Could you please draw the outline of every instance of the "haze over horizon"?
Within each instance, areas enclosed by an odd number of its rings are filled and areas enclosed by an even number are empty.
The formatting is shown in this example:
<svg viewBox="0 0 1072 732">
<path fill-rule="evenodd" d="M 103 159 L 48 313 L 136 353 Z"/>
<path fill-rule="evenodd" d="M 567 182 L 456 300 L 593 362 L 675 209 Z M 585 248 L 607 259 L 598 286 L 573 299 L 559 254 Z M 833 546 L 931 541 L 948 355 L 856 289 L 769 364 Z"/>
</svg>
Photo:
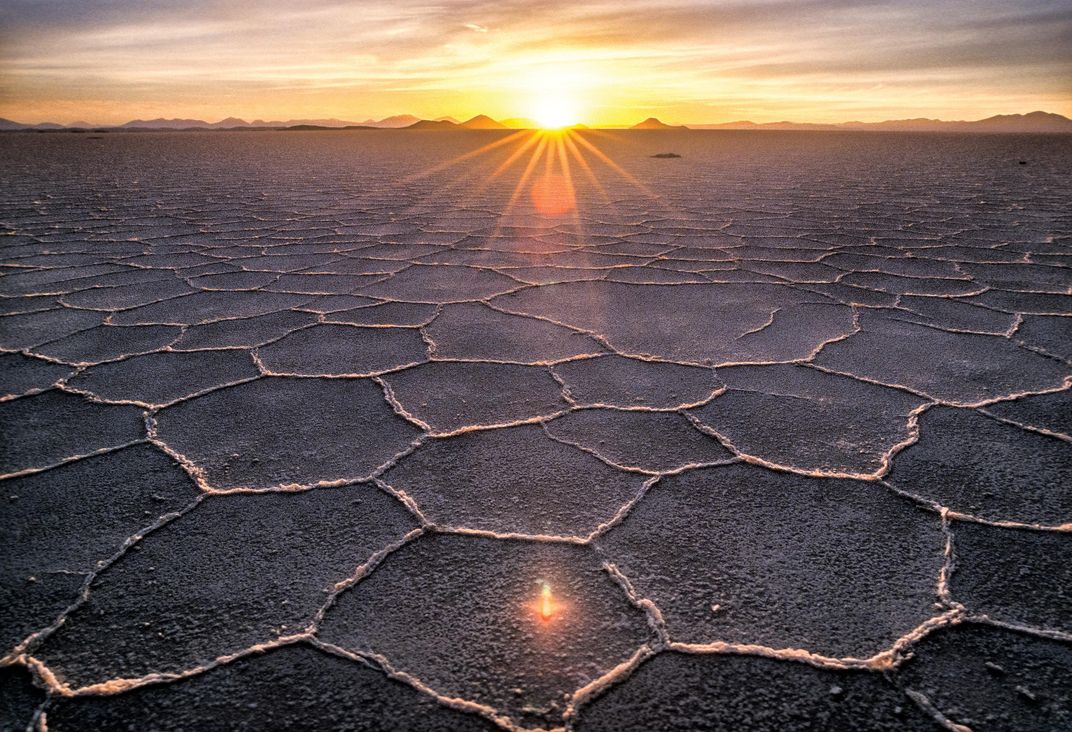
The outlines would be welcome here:
<svg viewBox="0 0 1072 732">
<path fill-rule="evenodd" d="M 177 7 L 175 3 L 92 0 L 41 3 L 17 0 L 0 7 L 0 116 L 28 123 L 87 121 L 101 126 L 157 117 L 272 119 L 333 117 L 358 121 L 409 112 L 420 117 L 533 117 L 597 125 L 624 125 L 652 116 L 673 124 L 787 120 L 820 123 L 927 117 L 961 121 L 1041 109 L 1072 117 L 1072 9 L 1037 0 L 1020 3 L 949 1 L 935 7 L 913 2 L 847 2 L 843 0 L 765 0 L 761 2 L 670 0 L 654 5 L 624 0 L 578 4 L 552 0 L 536 8 L 516 0 L 464 0 L 428 6 L 418 0 L 376 1 L 352 8 L 327 0 L 312 0 L 299 10 L 277 1 L 258 3 L 198 0 Z"/>
</svg>

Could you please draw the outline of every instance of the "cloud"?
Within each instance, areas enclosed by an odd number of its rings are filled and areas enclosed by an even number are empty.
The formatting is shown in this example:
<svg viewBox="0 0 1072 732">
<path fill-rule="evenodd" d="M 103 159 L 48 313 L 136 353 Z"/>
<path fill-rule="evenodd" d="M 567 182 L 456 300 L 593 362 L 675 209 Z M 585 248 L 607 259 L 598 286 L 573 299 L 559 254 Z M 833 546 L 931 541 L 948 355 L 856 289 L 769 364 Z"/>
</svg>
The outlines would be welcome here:
<svg viewBox="0 0 1072 732">
<path fill-rule="evenodd" d="M 543 68 L 573 68 L 590 80 L 587 96 L 602 115 L 618 109 L 623 116 L 652 103 L 686 117 L 749 104 L 779 119 L 858 111 L 875 116 L 896 116 L 900 110 L 962 116 L 1040 106 L 1072 114 L 1072 6 L 1050 0 L 946 0 L 928 3 L 917 0 L 562 0 L 364 0 L 359 4 L 333 0 L 307 0 L 299 6 L 282 0 L 51 0 L 8 0 L 0 5 L 0 116 L 24 117 L 91 103 L 118 119 L 145 114 L 205 110 L 262 116 L 289 116 L 296 111 L 367 116 L 419 108 L 422 113 L 463 115 L 516 104 L 518 81 Z"/>
</svg>

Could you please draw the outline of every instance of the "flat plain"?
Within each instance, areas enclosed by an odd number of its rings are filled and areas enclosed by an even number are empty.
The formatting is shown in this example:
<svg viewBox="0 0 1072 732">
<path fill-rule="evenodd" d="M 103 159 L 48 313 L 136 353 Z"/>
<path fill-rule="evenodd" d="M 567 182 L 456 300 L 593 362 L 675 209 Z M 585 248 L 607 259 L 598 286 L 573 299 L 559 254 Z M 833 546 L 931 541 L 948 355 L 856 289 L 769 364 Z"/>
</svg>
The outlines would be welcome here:
<svg viewBox="0 0 1072 732">
<path fill-rule="evenodd" d="M 1 729 L 99 729 L 1054 730 L 1072 726 L 1072 136 L 586 130 L 568 133 L 364 131 L 0 135 L 0 501 Z"/>
</svg>

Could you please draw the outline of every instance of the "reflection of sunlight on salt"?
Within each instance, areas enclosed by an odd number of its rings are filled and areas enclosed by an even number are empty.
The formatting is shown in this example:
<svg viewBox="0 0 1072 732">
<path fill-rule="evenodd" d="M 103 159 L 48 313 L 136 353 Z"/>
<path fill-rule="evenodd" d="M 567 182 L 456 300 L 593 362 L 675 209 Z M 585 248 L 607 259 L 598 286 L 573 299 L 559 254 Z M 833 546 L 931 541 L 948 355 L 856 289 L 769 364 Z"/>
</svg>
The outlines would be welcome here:
<svg viewBox="0 0 1072 732">
<path fill-rule="evenodd" d="M 552 608 L 552 598 L 550 584 L 544 583 L 541 589 L 541 614 L 545 619 L 549 619 L 553 613 Z"/>
<path fill-rule="evenodd" d="M 542 621 L 549 621 L 559 614 L 562 608 L 560 604 L 554 598 L 550 584 L 543 580 L 538 580 L 537 583 L 540 587 L 540 596 L 534 604 L 536 613 Z"/>
</svg>

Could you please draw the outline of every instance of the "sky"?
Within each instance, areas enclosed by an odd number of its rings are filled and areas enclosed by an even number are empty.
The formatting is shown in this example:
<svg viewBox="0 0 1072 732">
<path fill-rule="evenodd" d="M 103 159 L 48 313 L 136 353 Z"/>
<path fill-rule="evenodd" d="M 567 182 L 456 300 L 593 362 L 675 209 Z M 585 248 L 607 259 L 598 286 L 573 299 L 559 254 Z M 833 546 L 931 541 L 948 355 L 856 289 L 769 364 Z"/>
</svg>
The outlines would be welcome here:
<svg viewBox="0 0 1072 732">
<path fill-rule="evenodd" d="M 480 112 L 497 118 L 565 116 L 590 125 L 630 124 L 653 115 L 668 123 L 714 123 L 740 120 L 813 122 L 868 121 L 914 117 L 976 119 L 995 114 L 1044 110 L 1072 116 L 1072 0 L 943 0 L 890 2 L 834 0 L 414 0 L 265 0 L 1 0 L 0 5 L 0 116 L 22 122 L 115 124 L 136 118 L 177 117 L 215 121 L 227 116 L 267 120 L 334 117 L 354 121 L 406 113 L 428 118 L 450 115 L 463 120 Z"/>
</svg>

